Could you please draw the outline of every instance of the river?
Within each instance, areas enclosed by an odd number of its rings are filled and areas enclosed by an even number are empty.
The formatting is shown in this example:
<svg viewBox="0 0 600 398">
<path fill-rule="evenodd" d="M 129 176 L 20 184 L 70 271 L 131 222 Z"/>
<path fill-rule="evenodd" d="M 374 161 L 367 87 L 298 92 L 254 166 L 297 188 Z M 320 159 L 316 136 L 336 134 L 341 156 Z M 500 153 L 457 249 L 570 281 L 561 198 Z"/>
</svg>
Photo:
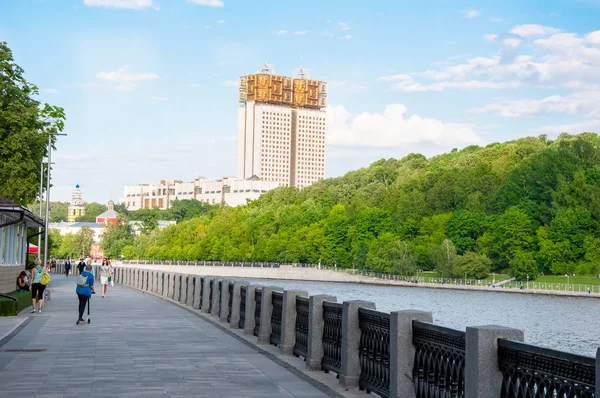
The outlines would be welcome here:
<svg viewBox="0 0 600 398">
<path fill-rule="evenodd" d="M 253 283 L 292 289 L 306 290 L 310 295 L 321 294 L 329 294 L 337 297 L 338 302 L 357 299 L 375 302 L 377 310 L 386 312 L 409 309 L 432 311 L 435 324 L 465 331 L 466 326 L 489 325 L 500 325 L 524 330 L 526 343 L 578 354 L 595 357 L 596 351 L 600 345 L 600 300 L 588 298 L 513 294 L 491 292 L 369 285 L 350 283 L 310 282 L 286 280 L 247 279 Z"/>
</svg>

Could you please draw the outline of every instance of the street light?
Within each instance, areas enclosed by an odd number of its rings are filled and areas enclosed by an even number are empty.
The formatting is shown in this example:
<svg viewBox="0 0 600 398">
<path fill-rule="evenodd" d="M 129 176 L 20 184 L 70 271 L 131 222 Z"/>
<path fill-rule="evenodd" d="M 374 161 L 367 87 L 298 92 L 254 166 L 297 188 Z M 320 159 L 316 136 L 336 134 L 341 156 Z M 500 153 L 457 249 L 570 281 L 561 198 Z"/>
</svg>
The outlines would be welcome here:
<svg viewBox="0 0 600 398">
<path fill-rule="evenodd" d="M 45 220 L 44 243 L 44 258 L 43 267 L 47 262 L 48 236 L 49 207 L 50 197 L 50 186 L 51 172 L 51 168 L 52 160 L 51 162 L 52 144 L 52 136 L 65 136 L 68 134 L 60 133 L 48 133 L 48 165 L 47 170 L 46 193 L 46 215 Z"/>
<path fill-rule="evenodd" d="M 529 288 L 528 285 L 529 280 L 529 276 L 527 273 L 527 290 Z"/>
</svg>

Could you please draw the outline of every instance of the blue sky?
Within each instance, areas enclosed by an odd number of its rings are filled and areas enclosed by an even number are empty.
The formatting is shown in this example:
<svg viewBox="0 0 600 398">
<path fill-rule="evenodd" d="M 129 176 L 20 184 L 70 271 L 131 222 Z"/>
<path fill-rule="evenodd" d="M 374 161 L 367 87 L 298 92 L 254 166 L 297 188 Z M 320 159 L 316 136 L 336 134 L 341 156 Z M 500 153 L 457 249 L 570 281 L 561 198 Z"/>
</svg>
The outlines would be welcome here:
<svg viewBox="0 0 600 398">
<path fill-rule="evenodd" d="M 155 0 L 2 0 L 0 40 L 8 42 L 18 64 L 26 70 L 26 78 L 40 87 L 40 100 L 65 107 L 67 137 L 61 137 L 54 158 L 52 199 L 68 200 L 76 182 L 82 186 L 85 200 L 104 202 L 121 197 L 124 184 L 151 183 L 163 179 L 217 178 L 236 174 L 237 103 L 235 82 L 240 75 L 254 73 L 262 62 L 275 64 L 275 73 L 289 75 L 301 65 L 310 69 L 312 77 L 329 82 L 329 95 L 326 176 L 331 177 L 365 166 L 378 159 L 419 152 L 429 156 L 474 144 L 480 145 L 532 135 L 600 130 L 600 0 L 493 1 L 375 1 Z"/>
</svg>

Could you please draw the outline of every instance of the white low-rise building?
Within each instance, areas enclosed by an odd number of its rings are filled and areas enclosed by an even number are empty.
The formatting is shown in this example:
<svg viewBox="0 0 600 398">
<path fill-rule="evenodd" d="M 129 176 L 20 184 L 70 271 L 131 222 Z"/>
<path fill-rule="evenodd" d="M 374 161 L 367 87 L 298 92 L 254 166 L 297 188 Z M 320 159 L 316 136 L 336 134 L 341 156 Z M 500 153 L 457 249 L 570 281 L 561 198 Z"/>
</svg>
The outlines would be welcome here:
<svg viewBox="0 0 600 398">
<path fill-rule="evenodd" d="M 168 209 L 174 200 L 184 200 L 195 199 L 206 204 L 224 204 L 232 207 L 246 204 L 248 200 L 256 200 L 261 194 L 280 186 L 281 182 L 265 181 L 257 178 L 241 179 L 229 177 L 213 181 L 203 179 L 198 179 L 188 182 L 184 182 L 180 180 L 162 180 L 156 184 L 147 184 L 129 185 L 124 187 L 124 196 L 119 201 L 132 211 L 144 208 L 148 209 L 153 208 Z"/>
</svg>

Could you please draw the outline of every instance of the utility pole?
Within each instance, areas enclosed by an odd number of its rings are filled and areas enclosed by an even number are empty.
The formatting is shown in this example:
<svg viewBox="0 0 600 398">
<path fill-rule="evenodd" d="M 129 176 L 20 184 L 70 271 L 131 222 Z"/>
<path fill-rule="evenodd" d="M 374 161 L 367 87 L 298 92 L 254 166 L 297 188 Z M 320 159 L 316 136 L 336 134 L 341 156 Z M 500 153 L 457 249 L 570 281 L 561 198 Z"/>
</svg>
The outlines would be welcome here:
<svg viewBox="0 0 600 398">
<path fill-rule="evenodd" d="M 40 167 L 40 179 L 39 200 L 40 201 L 39 208 L 39 214 L 40 220 L 42 217 L 42 210 L 43 202 L 42 204 L 43 196 L 43 183 L 44 167 L 44 163 L 43 158 Z M 40 259 L 41 249 L 41 232 L 42 234 L 41 227 L 42 226 L 38 227 L 38 245 L 37 243 L 38 249 L 37 257 L 38 261 Z"/>
<path fill-rule="evenodd" d="M 51 162 L 52 144 L 52 136 L 65 136 L 68 134 L 58 133 L 48 133 L 48 163 L 47 170 L 46 193 L 46 213 L 45 220 L 44 243 L 44 259 L 43 266 L 45 266 L 47 262 L 48 238 L 49 207 L 50 197 L 50 186 L 51 172 L 51 168 L 52 160 Z"/>
</svg>

